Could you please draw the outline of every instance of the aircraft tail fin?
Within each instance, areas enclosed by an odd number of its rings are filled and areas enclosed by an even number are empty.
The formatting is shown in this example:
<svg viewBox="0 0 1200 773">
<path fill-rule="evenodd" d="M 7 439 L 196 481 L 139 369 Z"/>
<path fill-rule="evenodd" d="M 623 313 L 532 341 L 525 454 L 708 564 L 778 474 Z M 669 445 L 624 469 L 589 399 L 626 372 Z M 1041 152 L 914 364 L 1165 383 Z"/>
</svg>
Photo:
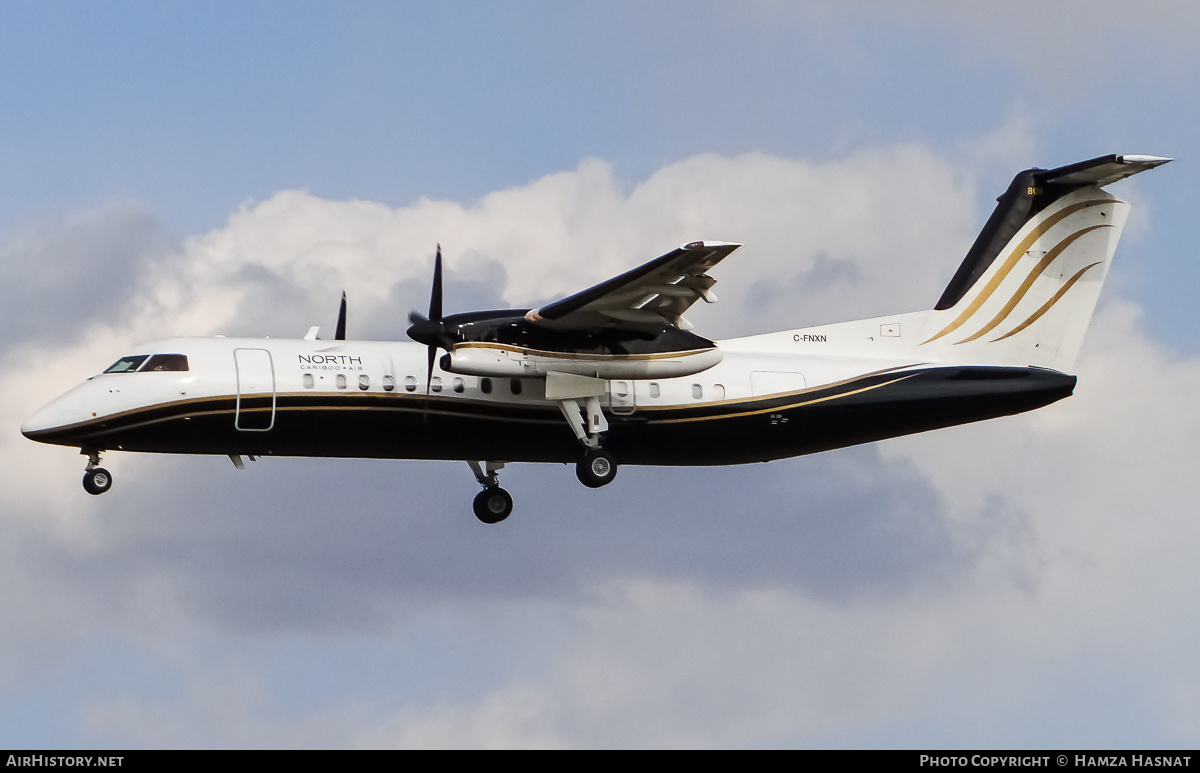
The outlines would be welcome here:
<svg viewBox="0 0 1200 773">
<path fill-rule="evenodd" d="M 1111 196 L 1102 186 L 1170 161 L 1154 156 L 1111 155 L 1051 170 L 1031 169 L 1017 174 L 932 312 L 919 349 L 927 349 L 934 359 L 1003 365 L 1038 366 L 1064 371 L 1072 370 L 1128 213 L 1129 205 Z"/>
</svg>

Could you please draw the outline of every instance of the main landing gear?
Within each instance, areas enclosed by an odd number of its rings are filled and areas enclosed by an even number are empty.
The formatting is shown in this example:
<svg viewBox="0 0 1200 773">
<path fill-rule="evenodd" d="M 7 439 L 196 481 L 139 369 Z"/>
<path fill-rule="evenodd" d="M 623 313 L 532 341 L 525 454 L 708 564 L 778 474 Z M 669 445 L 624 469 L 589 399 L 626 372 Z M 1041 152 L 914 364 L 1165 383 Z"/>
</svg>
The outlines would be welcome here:
<svg viewBox="0 0 1200 773">
<path fill-rule="evenodd" d="M 590 488 L 598 488 L 608 484 L 615 478 L 617 469 L 616 461 L 611 454 L 598 446 L 587 450 L 581 460 L 577 463 L 576 470 L 577 476 L 581 483 Z"/>
<path fill-rule="evenodd" d="M 577 478 L 588 488 L 598 488 L 608 484 L 616 477 L 617 463 L 613 455 L 601 447 L 601 433 L 608 431 L 608 424 L 603 414 L 597 394 L 592 393 L 583 398 L 575 397 L 561 399 L 558 406 L 584 451 L 583 455 L 576 467 Z M 584 387 L 590 379 L 584 379 Z"/>
<path fill-rule="evenodd" d="M 513 500 L 510 494 L 498 485 L 498 470 L 504 467 L 504 462 L 486 462 L 486 472 L 479 462 L 467 461 L 483 490 L 473 500 L 473 511 L 477 518 L 485 524 L 493 524 L 501 522 L 511 514 L 513 507 Z"/>
<path fill-rule="evenodd" d="M 98 466 L 100 461 L 99 450 L 81 449 L 81 453 L 86 454 L 89 459 L 83 479 L 83 487 L 89 494 L 98 495 L 106 492 L 112 487 L 112 475 L 105 469 Z"/>
</svg>

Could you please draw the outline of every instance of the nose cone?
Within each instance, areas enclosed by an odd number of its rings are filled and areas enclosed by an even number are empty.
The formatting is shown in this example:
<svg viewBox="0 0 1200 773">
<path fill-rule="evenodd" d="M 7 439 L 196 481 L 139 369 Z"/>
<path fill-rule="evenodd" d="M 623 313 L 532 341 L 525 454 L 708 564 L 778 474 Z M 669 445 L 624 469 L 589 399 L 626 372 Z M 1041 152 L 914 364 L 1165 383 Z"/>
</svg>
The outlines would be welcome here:
<svg viewBox="0 0 1200 773">
<path fill-rule="evenodd" d="M 72 425 L 78 424 L 90 418 L 81 389 L 77 387 L 55 399 L 28 418 L 21 426 L 21 432 L 28 438 L 44 442 L 61 442 L 63 431 Z"/>
</svg>

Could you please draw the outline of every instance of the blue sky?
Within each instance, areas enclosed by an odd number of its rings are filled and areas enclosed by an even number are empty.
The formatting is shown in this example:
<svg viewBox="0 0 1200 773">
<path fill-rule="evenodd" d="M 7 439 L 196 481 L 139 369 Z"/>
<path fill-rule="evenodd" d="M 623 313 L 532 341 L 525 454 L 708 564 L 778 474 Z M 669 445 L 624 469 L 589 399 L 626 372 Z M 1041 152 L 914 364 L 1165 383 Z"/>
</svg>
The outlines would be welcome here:
<svg viewBox="0 0 1200 773">
<path fill-rule="evenodd" d="M 7 187 L 0 194 L 0 228 L 121 196 L 146 203 L 175 239 L 220 225 L 237 204 L 298 188 L 331 199 L 365 199 L 399 206 L 423 196 L 467 201 L 598 157 L 612 163 L 620 180 L 630 186 L 664 165 L 701 152 L 736 154 L 755 151 L 819 158 L 866 146 L 916 142 L 939 148 L 962 150 L 1002 125 L 1020 124 L 1037 140 L 1035 166 L 1114 151 L 1117 142 L 1177 148 L 1194 141 L 1195 106 L 1179 95 L 1190 83 L 1187 42 L 1171 23 L 1106 25 L 1093 17 L 1078 19 L 1070 3 L 1035 11 L 1048 24 L 1032 31 L 1018 22 L 1036 6 L 1017 4 L 994 18 L 953 10 L 952 4 L 906 3 L 884 12 L 861 4 L 713 3 L 212 3 L 165 7 L 158 3 L 7 3 L 0 37 L 0 90 L 9 116 L 0 149 Z M 1173 312 L 1147 304 L 1148 322 L 1160 333 L 1178 329 Z M 1185 257 L 1152 250 L 1168 272 L 1187 269 Z M 1166 4 L 1155 19 L 1173 18 Z"/>
<path fill-rule="evenodd" d="M 1149 2 L 1132 21 L 1117 2 L 1011 3 L 989 13 L 952 3 L 602 2 L 7 3 L 0 13 L 0 318 L 6 323 L 3 454 L 13 474 L 0 487 L 5 633 L 0 639 L 0 745 L 33 747 L 520 746 L 1185 747 L 1200 740 L 1200 672 L 1195 667 L 1193 485 L 1198 375 L 1193 150 L 1197 149 L 1195 11 Z M 49 397 L 151 336 L 227 333 L 298 336 L 311 324 L 331 325 L 340 288 L 351 293 L 351 335 L 400 336 L 408 309 L 424 305 L 433 243 L 446 245 L 448 308 L 536 301 L 582 288 L 695 237 L 746 242 L 719 273 L 721 302 L 692 320 L 714 338 L 931 305 L 1013 173 L 1114 152 L 1174 156 L 1178 161 L 1112 189 L 1135 206 L 1080 366 L 1077 396 L 1033 415 L 753 468 L 624 469 L 613 487 L 585 492 L 566 468 L 521 465 L 503 471 L 518 510 L 500 529 L 482 529 L 465 508 L 475 487 L 464 464 L 268 459 L 239 474 L 222 458 L 111 456 L 114 491 L 93 499 L 78 488 L 81 460 L 66 449 L 34 446 L 16 434 L 21 420 Z"/>
</svg>

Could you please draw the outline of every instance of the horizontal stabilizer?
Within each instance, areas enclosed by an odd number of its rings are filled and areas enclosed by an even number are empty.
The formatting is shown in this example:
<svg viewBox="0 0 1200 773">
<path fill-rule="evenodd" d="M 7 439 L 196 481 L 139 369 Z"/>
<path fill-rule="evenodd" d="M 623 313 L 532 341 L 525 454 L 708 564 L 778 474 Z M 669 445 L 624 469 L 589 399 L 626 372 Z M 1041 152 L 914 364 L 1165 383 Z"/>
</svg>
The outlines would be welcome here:
<svg viewBox="0 0 1200 773">
<path fill-rule="evenodd" d="M 1167 163 L 1173 159 L 1146 155 L 1109 155 L 1049 170 L 1036 170 L 1033 176 L 1039 183 L 1055 185 L 1076 186 L 1090 185 L 1103 186 Z"/>
</svg>

